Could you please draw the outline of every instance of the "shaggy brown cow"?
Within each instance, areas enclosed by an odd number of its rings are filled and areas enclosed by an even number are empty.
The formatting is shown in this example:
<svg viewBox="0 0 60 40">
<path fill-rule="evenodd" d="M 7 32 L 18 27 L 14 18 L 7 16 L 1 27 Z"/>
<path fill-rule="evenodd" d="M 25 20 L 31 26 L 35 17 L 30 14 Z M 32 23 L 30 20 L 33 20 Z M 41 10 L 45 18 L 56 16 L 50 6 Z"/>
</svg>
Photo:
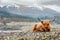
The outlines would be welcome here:
<svg viewBox="0 0 60 40">
<path fill-rule="evenodd" d="M 47 32 L 51 31 L 50 22 L 50 20 L 42 20 L 41 22 L 44 26 L 45 31 L 49 31 Z"/>
<path fill-rule="evenodd" d="M 32 31 L 34 32 L 35 31 L 45 32 L 49 32 L 51 28 L 50 29 L 50 24 L 49 20 L 43 20 L 39 23 L 34 24 Z"/>
</svg>

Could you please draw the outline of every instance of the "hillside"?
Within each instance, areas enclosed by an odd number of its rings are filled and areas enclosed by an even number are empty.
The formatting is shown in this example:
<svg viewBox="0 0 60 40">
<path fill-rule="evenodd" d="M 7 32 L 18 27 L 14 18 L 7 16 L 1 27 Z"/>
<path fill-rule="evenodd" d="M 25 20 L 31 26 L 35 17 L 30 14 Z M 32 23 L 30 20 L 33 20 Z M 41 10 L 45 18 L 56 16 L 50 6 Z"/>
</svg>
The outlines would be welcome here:
<svg viewBox="0 0 60 40">
<path fill-rule="evenodd" d="M 43 7 L 43 10 L 40 9 L 36 7 L 30 7 L 25 5 L 19 4 L 15 4 L 20 6 L 19 7 L 19 8 L 13 5 L 11 5 L 8 7 L 7 8 L 8 5 L 6 5 L 2 7 L 0 7 L 0 16 L 10 17 L 11 19 L 11 17 L 14 18 L 19 18 L 21 20 L 21 18 L 24 18 L 22 20 L 27 19 L 28 19 L 29 22 L 29 20 L 34 21 L 39 21 L 44 19 L 48 19 L 52 21 L 53 22 L 60 23 L 59 19 L 60 21 L 60 13 L 54 10 L 47 8 Z M 24 20 L 26 21 L 28 20 Z"/>
</svg>

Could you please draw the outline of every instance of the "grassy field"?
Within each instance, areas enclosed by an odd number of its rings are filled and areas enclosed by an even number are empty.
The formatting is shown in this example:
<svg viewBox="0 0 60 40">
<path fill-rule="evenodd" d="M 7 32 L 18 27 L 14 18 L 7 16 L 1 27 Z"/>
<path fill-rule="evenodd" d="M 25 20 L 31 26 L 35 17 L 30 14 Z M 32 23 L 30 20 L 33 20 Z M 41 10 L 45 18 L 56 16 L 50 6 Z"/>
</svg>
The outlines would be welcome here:
<svg viewBox="0 0 60 40">
<path fill-rule="evenodd" d="M 32 32 L 32 29 L 31 31 L 33 24 L 36 22 L 16 22 L 14 23 L 7 23 L 7 25 L 2 25 L 0 28 L 0 30 L 4 30 L 2 31 L 0 31 L 0 40 L 60 40 L 60 27 L 54 27 L 56 26 L 52 27 L 54 25 L 51 25 L 51 27 L 52 31 L 50 32 Z M 16 30 L 18 31 L 13 31 Z M 7 30 L 8 30 L 8 31 L 7 32 Z"/>
<path fill-rule="evenodd" d="M 10 32 L 6 33 L 4 32 L 3 34 L 1 31 L 0 36 L 0 40 L 60 40 L 60 32 L 12 32 L 8 33 Z"/>
</svg>

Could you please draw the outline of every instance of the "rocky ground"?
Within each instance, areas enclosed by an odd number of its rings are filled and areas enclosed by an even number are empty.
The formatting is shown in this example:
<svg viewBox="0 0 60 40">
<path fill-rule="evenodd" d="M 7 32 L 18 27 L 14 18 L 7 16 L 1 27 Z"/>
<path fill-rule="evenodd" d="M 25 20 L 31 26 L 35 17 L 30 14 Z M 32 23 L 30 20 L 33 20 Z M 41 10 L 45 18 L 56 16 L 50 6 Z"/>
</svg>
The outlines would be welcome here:
<svg viewBox="0 0 60 40">
<path fill-rule="evenodd" d="M 5 33 L 1 32 L 3 33 L 0 33 L 0 40 L 60 40 L 60 32 L 15 32 Z"/>
<path fill-rule="evenodd" d="M 35 23 L 31 23 L 27 22 L 29 23 L 23 22 L 24 23 L 19 22 L 21 23 L 16 23 L 19 25 L 7 25 L 3 26 L 5 25 L 0 26 L 0 31 L 1 29 L 0 34 L 0 40 L 60 40 L 60 28 L 58 27 L 53 26 L 55 27 L 50 26 L 53 27 L 51 29 L 53 30 L 50 32 L 32 32 L 31 28 L 32 30 L 32 25 Z M 14 23 L 13 22 L 13 24 L 14 24 Z M 8 31 L 7 32 L 7 30 L 8 30 Z M 14 30 L 15 30 L 15 31 L 14 32 Z"/>
</svg>

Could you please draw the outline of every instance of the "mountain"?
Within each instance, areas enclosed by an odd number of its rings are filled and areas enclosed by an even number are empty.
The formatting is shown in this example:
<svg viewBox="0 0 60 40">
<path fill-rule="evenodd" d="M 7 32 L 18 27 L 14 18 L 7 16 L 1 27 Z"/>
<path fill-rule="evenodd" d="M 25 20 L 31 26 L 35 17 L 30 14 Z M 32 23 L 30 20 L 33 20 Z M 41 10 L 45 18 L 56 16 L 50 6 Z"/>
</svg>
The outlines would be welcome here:
<svg viewBox="0 0 60 40">
<path fill-rule="evenodd" d="M 48 19 L 52 20 L 56 19 L 56 20 L 60 19 L 60 18 L 57 17 L 60 17 L 60 13 L 54 10 L 47 8 L 43 7 L 43 10 L 42 10 L 37 7 L 29 7 L 25 5 L 19 5 L 19 8 L 18 8 L 14 6 L 9 6 L 7 9 L 7 6 L 1 7 L 0 8 L 0 15 L 11 16 L 9 17 L 15 16 L 13 17 L 17 16 L 21 18 L 21 17 L 26 18 L 35 18 L 36 20 L 41 19 L 41 20 L 44 19 Z"/>
<path fill-rule="evenodd" d="M 11 14 L 15 14 L 25 16 L 33 17 L 34 18 L 46 16 L 50 16 L 59 15 L 60 13 L 48 8 L 44 8 L 43 6 L 43 10 L 39 9 L 36 7 L 29 7 L 24 5 L 20 5 L 19 4 L 20 8 L 14 7 L 16 6 L 11 6 L 7 8 L 7 6 L 5 6 L 2 8 L 0 8 L 0 11 L 5 11 Z"/>
</svg>

